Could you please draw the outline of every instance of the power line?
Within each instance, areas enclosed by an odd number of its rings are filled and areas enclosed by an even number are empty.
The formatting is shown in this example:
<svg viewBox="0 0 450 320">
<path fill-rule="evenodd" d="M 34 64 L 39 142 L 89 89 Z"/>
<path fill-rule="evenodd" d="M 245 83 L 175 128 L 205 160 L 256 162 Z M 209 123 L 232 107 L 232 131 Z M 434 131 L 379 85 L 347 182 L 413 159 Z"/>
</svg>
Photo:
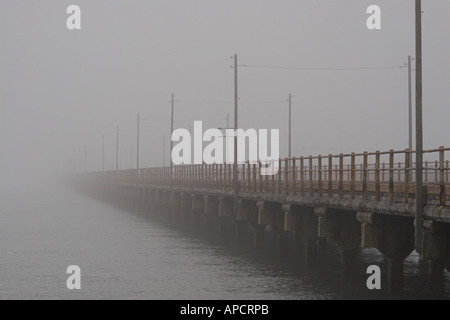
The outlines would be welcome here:
<svg viewBox="0 0 450 320">
<path fill-rule="evenodd" d="M 258 68 L 273 69 L 296 70 L 300 70 L 323 71 L 341 71 L 364 70 L 378 70 L 397 69 L 402 69 L 408 67 L 403 65 L 401 66 L 390 66 L 368 67 L 294 67 L 278 66 L 256 65 L 243 64 L 239 67 Z"/>
<path fill-rule="evenodd" d="M 203 100 L 175 100 L 175 102 L 188 103 L 216 103 L 220 104 L 221 103 L 226 104 L 230 104 L 234 102 L 232 101 L 223 101 Z M 242 103 L 283 103 L 288 101 L 286 99 L 282 100 L 276 100 L 252 101 L 240 100 L 239 98 L 239 102 Z"/>
<path fill-rule="evenodd" d="M 218 104 L 222 103 L 226 104 L 227 103 L 232 103 L 232 101 L 222 101 L 204 100 L 174 100 L 175 102 L 188 103 L 220 103 Z"/>
</svg>

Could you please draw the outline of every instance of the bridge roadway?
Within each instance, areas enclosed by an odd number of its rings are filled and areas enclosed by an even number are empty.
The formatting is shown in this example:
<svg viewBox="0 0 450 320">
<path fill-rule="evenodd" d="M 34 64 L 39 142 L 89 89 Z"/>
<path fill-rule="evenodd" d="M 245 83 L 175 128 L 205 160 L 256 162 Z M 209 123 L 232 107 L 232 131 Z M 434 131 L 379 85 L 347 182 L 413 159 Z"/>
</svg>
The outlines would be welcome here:
<svg viewBox="0 0 450 320">
<path fill-rule="evenodd" d="M 242 241 L 245 225 L 250 225 L 254 235 L 255 248 L 262 248 L 264 241 L 264 229 L 268 226 L 277 233 L 277 247 L 279 256 L 286 253 L 289 233 L 293 232 L 301 237 L 304 247 L 304 261 L 308 267 L 315 263 L 317 252 L 326 243 L 326 239 L 333 239 L 340 246 L 343 275 L 351 275 L 355 270 L 356 253 L 359 247 L 374 247 L 384 255 L 388 263 L 388 291 L 392 293 L 401 291 L 403 287 L 403 261 L 415 248 L 414 236 L 415 232 L 415 164 L 412 160 L 415 151 L 409 150 L 359 153 L 280 159 L 278 174 L 270 176 L 260 176 L 261 163 L 246 163 L 237 165 L 237 181 L 233 181 L 233 164 L 195 165 L 84 173 L 73 176 L 72 182 L 92 194 L 131 201 L 161 214 L 173 222 L 192 225 L 223 237 L 231 232 L 237 246 Z M 443 272 L 442 268 L 450 269 L 450 198 L 449 161 L 444 158 L 450 147 L 424 151 L 424 167 L 423 178 L 426 198 L 424 208 L 422 248 L 418 248 L 421 259 L 432 261 L 432 271 Z"/>
</svg>

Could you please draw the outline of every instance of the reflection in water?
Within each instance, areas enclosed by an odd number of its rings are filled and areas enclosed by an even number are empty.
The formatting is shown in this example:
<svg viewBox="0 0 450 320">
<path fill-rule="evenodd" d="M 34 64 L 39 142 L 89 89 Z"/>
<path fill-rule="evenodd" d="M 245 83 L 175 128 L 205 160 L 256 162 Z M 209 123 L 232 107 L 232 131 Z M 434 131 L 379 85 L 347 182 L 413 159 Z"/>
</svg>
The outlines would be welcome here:
<svg viewBox="0 0 450 320">
<path fill-rule="evenodd" d="M 322 263 L 312 270 L 305 271 L 300 259 L 275 262 L 272 255 L 261 255 L 248 250 L 238 251 L 196 238 L 152 221 L 147 217 L 122 210 L 65 189 L 36 190 L 32 192 L 4 189 L 0 194 L 0 299 L 42 299 L 46 298 L 81 299 L 370 299 L 387 298 L 385 290 L 369 291 L 365 285 L 367 276 L 363 273 L 369 264 L 380 265 L 384 276 L 385 268 L 382 256 L 372 249 L 361 250 L 359 270 L 361 274 L 346 280 L 340 276 L 339 256 L 337 247 L 330 241 L 326 257 L 321 257 Z M 397 298 L 450 298 L 449 274 L 447 272 L 440 286 L 432 286 L 427 268 L 418 262 L 417 255 L 411 255 L 405 262 L 405 293 Z M 73 264 L 80 265 L 82 272 L 82 290 L 71 292 L 66 287 L 66 267 Z"/>
</svg>

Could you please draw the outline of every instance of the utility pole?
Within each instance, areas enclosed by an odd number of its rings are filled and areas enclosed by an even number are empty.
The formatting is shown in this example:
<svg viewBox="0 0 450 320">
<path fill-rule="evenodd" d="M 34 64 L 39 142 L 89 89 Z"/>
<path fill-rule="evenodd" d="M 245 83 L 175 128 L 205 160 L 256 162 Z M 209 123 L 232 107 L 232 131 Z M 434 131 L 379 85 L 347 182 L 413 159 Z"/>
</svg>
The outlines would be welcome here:
<svg viewBox="0 0 450 320">
<path fill-rule="evenodd" d="M 289 145 L 288 153 L 288 157 L 291 158 L 291 94 L 289 94 L 289 123 L 288 127 L 289 133 L 288 141 Z"/>
<path fill-rule="evenodd" d="M 412 150 L 412 91 L 411 84 L 412 86 L 411 75 L 411 56 L 408 56 L 408 110 L 409 126 L 408 131 L 409 129 L 409 150 Z"/>
<path fill-rule="evenodd" d="M 171 138 L 173 132 L 174 118 L 174 93 L 172 93 L 171 98 L 171 121 L 170 140 L 170 187 L 172 190 L 173 186 L 173 164 L 171 156 L 172 151 L 173 147 L 173 142 Z"/>
<path fill-rule="evenodd" d="M 102 172 L 104 172 L 104 166 L 105 162 L 104 159 L 105 161 L 104 152 L 105 152 L 104 145 L 105 140 L 104 137 L 104 133 L 102 136 Z"/>
<path fill-rule="evenodd" d="M 85 143 L 84 148 L 84 171 L 86 174 L 87 170 L 87 147 Z"/>
<path fill-rule="evenodd" d="M 82 161 L 81 159 L 82 157 L 81 152 L 82 154 L 81 147 L 80 145 L 78 148 L 78 172 L 81 173 L 82 171 Z"/>
<path fill-rule="evenodd" d="M 238 128 L 238 71 L 237 66 L 238 68 L 237 54 L 234 54 L 234 154 L 233 173 L 233 177 L 234 199 L 234 216 L 237 217 L 237 212 L 239 196 L 239 191 L 238 174 L 237 169 L 238 171 L 237 156 L 238 158 L 237 151 L 238 151 L 237 144 L 237 140 L 236 131 Z"/>
<path fill-rule="evenodd" d="M 422 244 L 423 222 L 423 211 L 424 199 L 423 180 L 423 139 L 422 116 L 422 43 L 421 0 L 415 0 L 415 35 L 416 45 L 415 49 L 416 73 L 416 81 L 415 85 L 416 95 L 416 169 L 416 201 L 415 224 L 415 247 L 420 256 L 422 256 Z"/>
<path fill-rule="evenodd" d="M 137 170 L 137 186 L 139 186 L 140 171 L 139 162 L 139 147 L 140 129 L 140 117 L 138 112 L 137 117 L 137 154 L 136 158 L 137 157 L 136 161 L 137 165 L 136 164 Z"/>
<path fill-rule="evenodd" d="M 116 131 L 116 174 L 118 173 L 119 169 L 119 126 L 117 126 Z"/>
</svg>

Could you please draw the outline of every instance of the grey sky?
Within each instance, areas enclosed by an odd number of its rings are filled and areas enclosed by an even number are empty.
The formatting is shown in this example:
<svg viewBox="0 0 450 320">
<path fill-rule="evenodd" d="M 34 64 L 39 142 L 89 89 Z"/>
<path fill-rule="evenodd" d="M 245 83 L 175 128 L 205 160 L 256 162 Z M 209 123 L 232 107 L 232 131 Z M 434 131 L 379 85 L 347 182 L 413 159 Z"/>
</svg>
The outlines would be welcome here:
<svg viewBox="0 0 450 320">
<path fill-rule="evenodd" d="M 122 168 L 130 166 L 132 147 L 135 151 L 136 113 L 141 113 L 141 166 L 156 166 L 162 163 L 162 135 L 170 136 L 170 95 L 173 91 L 178 101 L 231 101 L 233 97 L 233 76 L 231 55 L 237 53 L 241 64 L 305 67 L 369 67 L 402 65 L 414 51 L 414 0 L 382 1 L 345 0 L 339 1 L 212 0 L 144 1 L 32 1 L 2 0 L 0 7 L 0 172 L 3 183 L 17 176 L 39 178 L 41 174 L 66 168 L 69 159 L 78 165 L 78 155 L 87 146 L 89 169 L 100 169 L 102 133 L 106 135 L 106 167 L 112 169 L 116 124 L 121 126 Z M 407 70 L 307 71 L 239 68 L 240 128 L 280 128 L 281 154 L 286 155 L 287 102 L 266 102 L 286 100 L 289 93 L 293 93 L 293 155 L 301 155 L 398 149 L 407 148 Z M 424 148 L 449 146 L 450 126 L 449 56 L 450 52 L 450 0 L 423 0 L 423 70 Z M 204 127 L 225 127 L 227 113 L 233 114 L 233 103 L 200 103 L 176 102 L 175 126 L 188 128 L 194 120 L 204 120 Z M 71 4 L 80 5 L 82 13 L 82 31 L 69 31 L 66 27 L 66 8 Z M 371 31 L 366 28 L 366 8 L 372 4 L 380 5 L 382 12 L 382 30 Z M 244 103 L 245 101 L 261 101 L 266 103 Z"/>
</svg>

